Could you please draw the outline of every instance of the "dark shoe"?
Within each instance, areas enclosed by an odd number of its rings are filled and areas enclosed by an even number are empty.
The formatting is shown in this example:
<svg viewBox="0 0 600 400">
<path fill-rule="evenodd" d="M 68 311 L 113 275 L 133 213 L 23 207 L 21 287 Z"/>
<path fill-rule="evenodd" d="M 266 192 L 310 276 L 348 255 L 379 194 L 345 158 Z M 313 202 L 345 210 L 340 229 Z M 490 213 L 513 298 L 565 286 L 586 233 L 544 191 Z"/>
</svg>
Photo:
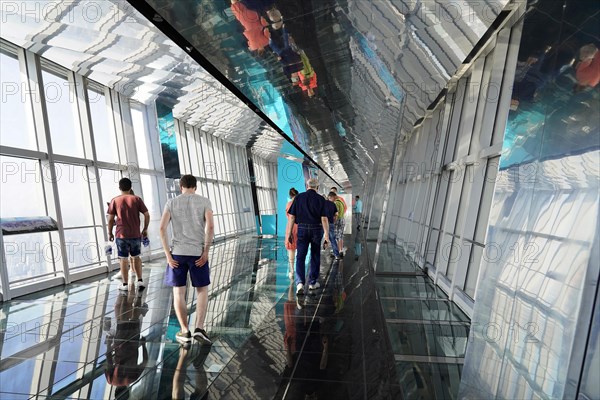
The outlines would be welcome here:
<svg viewBox="0 0 600 400">
<path fill-rule="evenodd" d="M 191 335 L 189 331 L 185 333 L 184 333 L 181 331 L 180 331 L 176 333 L 176 340 L 181 343 L 187 343 L 191 342 Z"/>
<path fill-rule="evenodd" d="M 196 328 L 193 334 L 194 339 L 195 339 L 204 344 L 208 345 L 212 344 L 212 342 L 209 338 L 205 330 L 204 329 Z"/>
</svg>

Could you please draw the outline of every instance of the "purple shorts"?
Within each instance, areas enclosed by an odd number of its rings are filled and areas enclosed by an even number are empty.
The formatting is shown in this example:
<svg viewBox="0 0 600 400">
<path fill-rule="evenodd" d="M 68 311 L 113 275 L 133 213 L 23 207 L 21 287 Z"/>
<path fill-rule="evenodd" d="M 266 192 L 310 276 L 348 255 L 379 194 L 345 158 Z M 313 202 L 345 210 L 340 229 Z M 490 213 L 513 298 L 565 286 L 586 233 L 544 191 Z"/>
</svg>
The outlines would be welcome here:
<svg viewBox="0 0 600 400">
<path fill-rule="evenodd" d="M 188 270 L 193 287 L 202 287 L 210 285 L 210 270 L 208 260 L 203 267 L 197 267 L 194 262 L 200 258 L 200 256 L 187 256 L 173 255 L 174 260 L 179 264 L 177 268 L 172 268 L 167 264 L 164 284 L 168 286 L 179 287 L 187 285 Z"/>
</svg>

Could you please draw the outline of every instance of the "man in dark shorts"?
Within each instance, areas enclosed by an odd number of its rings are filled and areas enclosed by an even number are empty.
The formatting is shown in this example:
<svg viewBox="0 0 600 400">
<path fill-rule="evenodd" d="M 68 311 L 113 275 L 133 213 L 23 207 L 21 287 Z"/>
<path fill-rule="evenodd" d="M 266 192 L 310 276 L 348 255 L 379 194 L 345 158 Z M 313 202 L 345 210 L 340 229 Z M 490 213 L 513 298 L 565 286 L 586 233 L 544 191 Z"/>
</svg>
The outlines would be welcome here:
<svg viewBox="0 0 600 400">
<path fill-rule="evenodd" d="M 126 291 L 128 290 L 128 275 L 129 269 L 128 262 L 130 256 L 133 259 L 135 272 L 138 279 L 137 283 L 139 291 L 145 288 L 142 277 L 141 245 L 142 237 L 147 237 L 150 218 L 148 210 L 141 198 L 137 196 L 130 194 L 132 183 L 130 179 L 126 178 L 122 178 L 119 182 L 119 188 L 122 194 L 112 199 L 108 208 L 108 233 L 110 242 L 115 240 L 112 230 L 115 225 L 115 217 L 116 217 L 116 243 L 120 265 L 120 270 L 123 282 L 119 289 Z M 144 215 L 144 227 L 140 234 L 140 213 Z"/>
<path fill-rule="evenodd" d="M 173 287 L 174 301 L 174 307 L 181 329 L 176 335 L 177 341 L 184 343 L 190 342 L 192 337 L 205 344 L 212 344 L 204 328 L 208 299 L 208 286 L 210 282 L 210 271 L 208 261 L 208 253 L 213 240 L 214 234 L 213 212 L 210 200 L 202 196 L 196 194 L 197 179 L 191 175 L 185 175 L 180 178 L 181 195 L 169 200 L 166 205 L 160 223 L 160 235 L 162 244 L 168 263 L 165 279 L 165 284 Z M 196 288 L 197 299 L 195 329 L 192 335 L 188 323 L 186 292 L 188 271 L 191 279 L 192 286 Z M 170 222 L 172 226 L 172 242 L 170 248 L 167 239 L 167 230 Z"/>
<path fill-rule="evenodd" d="M 335 259 L 338 260 L 340 259 L 340 255 L 337 243 L 336 231 L 335 230 L 336 224 L 335 224 L 338 218 L 338 209 L 335 203 L 336 194 L 333 192 L 328 193 L 328 200 L 326 203 L 326 212 L 329 223 L 329 237 Z"/>
<path fill-rule="evenodd" d="M 345 253 L 345 248 L 343 243 L 343 239 L 345 227 L 345 213 L 347 209 L 346 201 L 340 195 L 339 197 L 337 187 L 332 187 L 330 192 L 335 194 L 334 204 L 335 203 L 338 210 L 338 215 L 335 224 L 335 231 L 337 243 L 338 248 L 341 256 Z"/>
<path fill-rule="evenodd" d="M 310 178 L 307 184 L 308 188 L 307 191 L 296 196 L 288 212 L 289 215 L 286 236 L 288 241 L 292 241 L 291 233 L 293 224 L 298 223 L 297 243 L 296 268 L 295 281 L 298 295 L 304 294 L 304 287 L 306 278 L 305 263 L 309 245 L 311 249 L 309 280 L 309 289 L 314 290 L 320 287 L 318 280 L 320 269 L 320 256 L 321 244 L 324 232 L 329 232 L 329 224 L 326 212 L 326 200 L 317 192 L 318 188 L 318 179 Z M 325 248 L 329 243 L 328 235 L 325 235 L 324 246 Z"/>
</svg>

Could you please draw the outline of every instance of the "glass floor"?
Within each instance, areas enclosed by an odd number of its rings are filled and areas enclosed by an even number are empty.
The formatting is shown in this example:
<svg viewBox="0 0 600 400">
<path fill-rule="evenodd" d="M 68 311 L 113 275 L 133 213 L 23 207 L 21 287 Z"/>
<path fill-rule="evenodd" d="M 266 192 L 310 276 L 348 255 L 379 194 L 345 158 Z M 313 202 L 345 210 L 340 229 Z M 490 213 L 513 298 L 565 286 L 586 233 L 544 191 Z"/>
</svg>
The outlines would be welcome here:
<svg viewBox="0 0 600 400">
<path fill-rule="evenodd" d="M 390 341 L 396 364 L 397 382 L 404 399 L 457 399 L 459 386 L 470 327 L 470 320 L 416 265 L 409 260 L 399 247 L 389 244 L 383 243 L 380 248 L 376 278 L 376 283 Z"/>
<path fill-rule="evenodd" d="M 0 399 L 58 398 L 65 399 L 304 399 L 353 399 L 452 398 L 456 396 L 469 326 L 468 320 L 423 276 L 376 276 L 368 265 L 369 252 L 362 237 L 347 237 L 347 255 L 338 263 L 322 252 L 320 289 L 298 298 L 288 277 L 287 254 L 282 242 L 275 239 L 244 237 L 217 244 L 212 252 L 207 329 L 214 345 L 206 347 L 196 343 L 185 349 L 174 340 L 179 327 L 172 306 L 171 289 L 163 285 L 164 261 L 146 262 L 144 266 L 145 291 L 120 294 L 113 273 L 27 296 L 1 304 Z M 195 307 L 195 299 L 191 296 L 187 302 L 192 311 Z M 117 320 L 124 329 L 116 331 Z"/>
</svg>

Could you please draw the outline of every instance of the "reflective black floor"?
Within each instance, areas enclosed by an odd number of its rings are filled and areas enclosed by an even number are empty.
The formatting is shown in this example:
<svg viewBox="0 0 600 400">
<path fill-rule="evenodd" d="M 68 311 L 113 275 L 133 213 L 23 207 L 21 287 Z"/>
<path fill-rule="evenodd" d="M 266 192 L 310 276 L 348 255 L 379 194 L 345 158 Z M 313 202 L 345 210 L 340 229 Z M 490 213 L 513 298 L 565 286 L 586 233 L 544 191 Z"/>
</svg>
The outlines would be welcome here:
<svg viewBox="0 0 600 400">
<path fill-rule="evenodd" d="M 207 329 L 214 342 L 210 348 L 195 343 L 187 350 L 174 341 L 179 327 L 172 309 L 171 290 L 162 284 L 164 265 L 161 261 L 144 264 L 144 275 L 149 287 L 140 293 L 133 289 L 127 294 L 120 294 L 117 289 L 119 282 L 107 277 L 98 277 L 63 288 L 47 291 L 2 304 L 0 399 L 53 398 L 84 399 L 214 399 L 219 398 L 252 399 L 341 399 L 456 398 L 468 330 L 468 320 L 423 276 L 375 275 L 368 261 L 370 252 L 362 239 L 348 237 L 346 258 L 336 263 L 323 252 L 320 281 L 322 288 L 308 295 L 296 297 L 287 274 L 286 250 L 276 239 L 260 239 L 247 237 L 216 244 L 212 256 Z M 196 300 L 189 297 L 189 305 L 192 310 Z"/>
</svg>

